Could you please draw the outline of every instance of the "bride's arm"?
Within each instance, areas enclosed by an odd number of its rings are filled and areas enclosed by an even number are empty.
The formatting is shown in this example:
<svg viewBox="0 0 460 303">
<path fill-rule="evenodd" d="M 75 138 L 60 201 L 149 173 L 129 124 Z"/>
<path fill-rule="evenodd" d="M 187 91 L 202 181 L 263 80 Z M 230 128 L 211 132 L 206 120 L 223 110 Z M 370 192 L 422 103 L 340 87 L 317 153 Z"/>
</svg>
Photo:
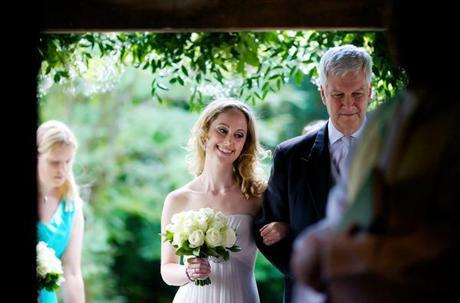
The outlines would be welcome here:
<svg viewBox="0 0 460 303">
<path fill-rule="evenodd" d="M 190 282 L 189 278 L 187 276 L 185 270 L 185 265 L 181 265 L 179 257 L 175 254 L 175 250 L 173 246 L 168 242 L 163 242 L 164 238 L 162 236 L 161 253 L 161 274 L 162 278 L 166 284 L 174 286 L 180 286 Z M 171 218 L 173 214 L 177 212 L 174 206 L 178 207 L 177 206 L 178 198 L 176 193 L 170 193 L 166 198 L 164 204 L 162 213 L 161 224 L 161 233 L 164 234 L 166 226 L 171 223 Z"/>
<path fill-rule="evenodd" d="M 185 272 L 185 265 L 180 265 L 178 257 L 174 255 L 174 250 L 164 246 L 172 246 L 168 243 L 162 243 L 162 250 L 161 274 L 162 278 L 166 284 L 173 286 L 181 286 L 186 284 L 190 281 L 187 276 Z"/>
</svg>

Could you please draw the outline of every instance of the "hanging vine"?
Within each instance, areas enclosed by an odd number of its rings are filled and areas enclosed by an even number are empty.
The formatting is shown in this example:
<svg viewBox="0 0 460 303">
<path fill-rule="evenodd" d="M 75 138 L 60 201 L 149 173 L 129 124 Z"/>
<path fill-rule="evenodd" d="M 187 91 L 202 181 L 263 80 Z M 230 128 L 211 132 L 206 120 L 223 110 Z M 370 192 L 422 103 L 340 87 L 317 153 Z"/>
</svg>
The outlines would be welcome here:
<svg viewBox="0 0 460 303">
<path fill-rule="evenodd" d="M 323 52 L 333 46 L 348 43 L 364 47 L 372 54 L 374 64 L 373 69 L 374 76 L 373 83 L 375 95 L 373 102 L 377 104 L 394 95 L 397 90 L 405 85 L 406 79 L 403 72 L 391 64 L 385 49 L 384 32 L 328 32 L 306 31 L 277 31 L 275 32 L 175 33 L 107 33 L 63 34 L 42 34 L 40 41 L 40 52 L 42 59 L 39 81 L 51 80 L 55 83 L 60 83 L 81 77 L 90 69 L 92 63 L 103 60 L 104 65 L 120 70 L 127 65 L 150 71 L 153 77 L 151 84 L 151 95 L 159 101 L 163 103 L 163 93 L 173 85 L 181 85 L 190 88 L 189 102 L 192 108 L 200 107 L 204 102 L 204 98 L 221 94 L 240 98 L 253 103 L 264 100 L 269 92 L 278 92 L 290 79 L 299 85 L 307 76 L 311 81 L 316 81 L 317 75 L 316 67 Z M 99 78 L 106 78 L 102 82 L 112 79 L 110 68 L 100 71 Z"/>
</svg>

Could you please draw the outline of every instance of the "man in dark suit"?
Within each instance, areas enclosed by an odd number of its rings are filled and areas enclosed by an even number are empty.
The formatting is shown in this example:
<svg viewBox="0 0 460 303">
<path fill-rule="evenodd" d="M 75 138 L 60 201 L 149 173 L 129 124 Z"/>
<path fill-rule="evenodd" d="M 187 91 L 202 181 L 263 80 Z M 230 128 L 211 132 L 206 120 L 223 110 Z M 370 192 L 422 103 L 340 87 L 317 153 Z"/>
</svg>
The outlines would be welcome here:
<svg viewBox="0 0 460 303">
<path fill-rule="evenodd" d="M 271 263 L 277 267 L 285 276 L 285 285 L 284 302 L 289 303 L 291 299 L 293 282 L 289 267 L 293 241 L 302 230 L 324 218 L 329 190 L 340 176 L 348 151 L 353 143 L 360 135 L 366 120 L 366 111 L 372 92 L 371 80 L 372 62 L 370 55 L 363 49 L 349 44 L 329 49 L 322 57 L 319 67 L 320 90 L 322 101 L 327 108 L 329 119 L 320 129 L 286 141 L 276 147 L 272 169 L 262 208 L 254 221 L 254 235 L 258 247 Z"/>
</svg>

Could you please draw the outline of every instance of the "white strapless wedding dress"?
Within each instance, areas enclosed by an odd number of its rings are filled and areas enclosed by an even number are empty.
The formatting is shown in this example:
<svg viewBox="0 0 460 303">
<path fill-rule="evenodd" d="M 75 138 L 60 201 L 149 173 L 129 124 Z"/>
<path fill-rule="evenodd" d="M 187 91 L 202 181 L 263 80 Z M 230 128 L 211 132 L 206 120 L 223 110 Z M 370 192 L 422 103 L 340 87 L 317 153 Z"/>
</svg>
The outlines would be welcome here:
<svg viewBox="0 0 460 303">
<path fill-rule="evenodd" d="M 210 278 L 212 284 L 204 286 L 196 286 L 193 282 L 180 287 L 175 296 L 173 303 L 258 303 L 260 302 L 254 274 L 254 268 L 257 249 L 252 235 L 251 228 L 253 218 L 249 215 L 243 214 L 235 214 L 233 215 L 228 215 L 230 226 L 236 231 L 237 237 L 237 245 L 241 246 L 241 251 L 234 253 L 230 251 L 230 257 L 228 261 L 220 263 L 215 263 L 210 260 L 211 270 Z"/>
</svg>

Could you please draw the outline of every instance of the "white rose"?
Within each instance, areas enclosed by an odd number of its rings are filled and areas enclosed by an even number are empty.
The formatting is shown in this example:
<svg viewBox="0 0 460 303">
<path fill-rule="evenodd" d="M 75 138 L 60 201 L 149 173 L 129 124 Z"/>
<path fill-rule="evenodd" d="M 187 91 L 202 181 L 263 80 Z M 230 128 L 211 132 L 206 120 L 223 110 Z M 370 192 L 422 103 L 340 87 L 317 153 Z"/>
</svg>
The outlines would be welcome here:
<svg viewBox="0 0 460 303">
<path fill-rule="evenodd" d="M 171 219 L 171 224 L 169 224 L 166 228 L 170 231 L 174 233 L 179 231 L 181 227 L 183 219 L 183 215 L 181 214 L 175 214 Z"/>
<path fill-rule="evenodd" d="M 41 277 L 45 277 L 51 273 L 60 275 L 56 285 L 60 285 L 64 280 L 62 276 L 63 272 L 62 264 L 60 259 L 56 257 L 55 252 L 52 248 L 49 248 L 45 242 L 41 241 L 37 244 L 36 251 L 37 249 L 37 272 Z"/>
<path fill-rule="evenodd" d="M 228 248 L 232 247 L 236 242 L 236 236 L 235 232 L 232 228 L 228 228 L 225 230 L 224 237 L 224 246 Z"/>
<path fill-rule="evenodd" d="M 62 269 L 62 265 L 60 260 L 54 256 L 54 252 L 53 255 L 50 260 L 49 258 L 47 265 L 48 265 L 48 271 L 51 272 L 60 274 L 63 273 Z"/>
<path fill-rule="evenodd" d="M 227 217 L 220 212 L 217 212 L 213 217 L 211 221 L 211 227 L 220 230 L 228 225 L 228 221 Z"/>
<path fill-rule="evenodd" d="M 187 215 L 187 212 L 181 212 L 173 215 L 171 219 L 172 224 L 177 225 L 175 226 L 181 225 L 182 221 L 184 220 Z"/>
<path fill-rule="evenodd" d="M 197 212 L 195 218 L 195 227 L 201 229 L 203 232 L 207 230 L 208 226 L 208 217 L 205 213 L 201 212 Z"/>
<path fill-rule="evenodd" d="M 181 230 L 184 233 L 190 234 L 195 230 L 197 225 L 193 217 L 188 217 L 188 218 L 184 220 Z"/>
<path fill-rule="evenodd" d="M 174 214 L 171 220 L 172 224 L 166 228 L 175 234 L 178 233 L 190 233 L 195 229 L 194 226 L 194 214 L 190 211 L 187 211 L 183 212 Z"/>
<path fill-rule="evenodd" d="M 200 208 L 198 212 L 206 217 L 209 217 L 214 216 L 214 210 L 210 208 Z"/>
<path fill-rule="evenodd" d="M 204 232 L 202 230 L 198 229 L 194 231 L 189 235 L 188 240 L 190 244 L 190 247 L 193 248 L 199 247 L 202 245 L 203 245 L 205 238 Z"/>
<path fill-rule="evenodd" d="M 220 222 L 224 224 L 227 224 L 228 219 L 227 218 L 222 212 L 217 212 L 214 217 L 214 221 L 216 222 Z"/>
<path fill-rule="evenodd" d="M 178 245 L 176 246 L 181 247 L 184 242 L 188 239 L 188 235 L 184 233 L 180 232 L 175 232 L 173 236 L 173 240 L 172 244 L 174 245 Z"/>
<path fill-rule="evenodd" d="M 61 274 L 63 273 L 61 260 L 57 258 L 53 249 L 48 247 L 46 243 L 42 241 L 40 241 L 37 246 L 37 269 L 41 275 L 45 275 L 49 273 L 54 273 Z"/>
<path fill-rule="evenodd" d="M 205 241 L 208 246 L 212 248 L 213 247 L 221 246 L 223 237 L 221 233 L 217 229 L 213 228 L 211 228 L 207 230 L 205 238 Z"/>
</svg>

